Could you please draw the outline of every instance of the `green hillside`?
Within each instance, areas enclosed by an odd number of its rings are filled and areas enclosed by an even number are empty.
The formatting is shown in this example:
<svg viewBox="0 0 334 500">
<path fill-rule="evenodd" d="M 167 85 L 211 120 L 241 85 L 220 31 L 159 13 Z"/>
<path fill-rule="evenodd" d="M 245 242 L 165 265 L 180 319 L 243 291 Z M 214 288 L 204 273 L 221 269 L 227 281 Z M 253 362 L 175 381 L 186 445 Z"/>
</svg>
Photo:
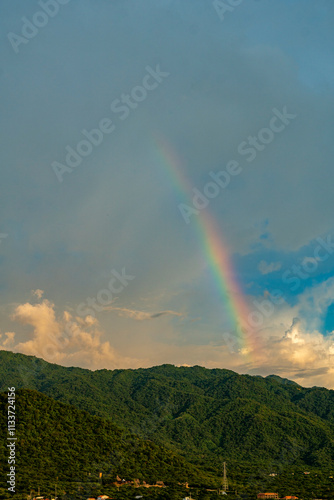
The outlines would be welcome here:
<svg viewBox="0 0 334 500">
<path fill-rule="evenodd" d="M 103 472 L 103 482 L 110 483 L 115 481 L 117 475 L 128 480 L 138 479 L 153 484 L 160 480 L 167 482 L 190 482 L 194 484 L 207 485 L 213 484 L 212 475 L 203 473 L 172 452 L 150 441 L 145 441 L 121 429 L 110 422 L 91 415 L 72 406 L 58 402 L 36 391 L 24 389 L 17 391 L 16 398 L 17 445 L 16 449 L 17 491 L 28 491 L 38 485 L 44 488 L 59 482 L 59 494 L 70 483 L 85 485 L 97 482 L 99 472 Z M 7 430 L 6 413 L 7 393 L 0 393 L 1 434 L 0 463 L 1 479 L 5 478 L 8 471 L 6 442 Z M 6 486 L 3 481 L 2 488 Z"/>
<path fill-rule="evenodd" d="M 127 370 L 101 370 L 93 372 L 78 368 L 66 368 L 32 357 L 0 351 L 0 387 L 4 391 L 8 384 L 37 390 L 59 401 L 71 404 L 80 409 L 108 420 L 142 437 L 151 439 L 185 456 L 194 463 L 204 465 L 210 460 L 213 467 L 220 466 L 223 459 L 260 462 L 270 461 L 282 465 L 291 464 L 318 467 L 325 465 L 330 467 L 334 462 L 334 442 L 333 391 L 320 388 L 305 389 L 294 383 L 275 376 L 266 378 L 240 375 L 228 370 L 216 369 L 211 370 L 200 367 L 179 367 L 164 365 L 147 369 Z"/>
<path fill-rule="evenodd" d="M 0 475 L 1 479 L 0 498 L 20 500 L 31 490 L 35 496 L 39 487 L 42 495 L 50 495 L 56 486 L 58 497 L 64 500 L 81 500 L 107 493 L 111 498 L 128 500 L 142 495 L 146 500 L 178 500 L 191 493 L 198 500 L 213 500 L 217 498 L 216 488 L 220 483 L 218 476 L 221 464 L 216 468 L 216 478 L 210 460 L 201 468 L 196 467 L 172 452 L 149 441 L 145 441 L 98 417 L 93 416 L 70 405 L 57 402 L 36 391 L 21 389 L 16 394 L 17 445 L 16 450 L 16 494 L 8 493 L 4 479 L 8 471 L 6 441 L 6 413 L 7 393 L 0 393 Z M 293 493 L 306 500 L 316 498 L 333 499 L 334 490 L 330 469 L 311 469 L 310 475 L 305 475 L 302 468 L 289 464 L 283 469 L 274 461 L 267 460 L 261 464 L 247 464 L 231 460 L 228 464 L 228 472 L 230 489 L 227 498 L 255 499 L 257 491 L 271 490 L 280 492 L 280 496 Z M 152 485 L 162 480 L 168 488 L 145 488 L 135 489 L 130 485 L 118 488 L 113 484 L 117 475 L 129 481 L 138 479 L 142 485 L 144 480 Z M 181 485 L 189 481 L 191 489 L 187 490 Z M 102 471 L 102 481 L 98 480 Z M 278 473 L 273 477 L 272 472 Z"/>
</svg>

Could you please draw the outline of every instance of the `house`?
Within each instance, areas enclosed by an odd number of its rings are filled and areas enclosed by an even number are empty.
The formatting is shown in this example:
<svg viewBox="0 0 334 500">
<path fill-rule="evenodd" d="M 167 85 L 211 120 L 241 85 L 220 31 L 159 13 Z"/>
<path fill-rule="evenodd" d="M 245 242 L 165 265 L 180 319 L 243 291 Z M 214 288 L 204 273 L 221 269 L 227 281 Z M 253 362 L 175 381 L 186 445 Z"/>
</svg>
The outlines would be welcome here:
<svg viewBox="0 0 334 500">
<path fill-rule="evenodd" d="M 279 498 L 278 493 L 271 493 L 265 492 L 267 493 L 259 493 L 257 496 L 258 499 L 266 499 L 264 500 L 271 499 L 277 499 Z"/>
</svg>

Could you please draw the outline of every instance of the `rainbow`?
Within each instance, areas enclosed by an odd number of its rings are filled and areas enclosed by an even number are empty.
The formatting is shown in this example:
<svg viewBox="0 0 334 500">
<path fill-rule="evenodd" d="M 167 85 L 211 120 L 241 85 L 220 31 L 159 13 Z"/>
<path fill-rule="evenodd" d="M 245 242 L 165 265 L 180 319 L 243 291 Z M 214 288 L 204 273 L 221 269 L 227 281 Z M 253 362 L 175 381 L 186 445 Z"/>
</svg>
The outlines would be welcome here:
<svg viewBox="0 0 334 500">
<path fill-rule="evenodd" d="M 212 277 L 220 300 L 228 317 L 229 331 L 222 334 L 228 344 L 232 340 L 238 347 L 238 352 L 244 354 L 249 358 L 251 353 L 259 352 L 259 345 L 249 325 L 247 318 L 250 312 L 242 290 L 235 276 L 227 244 L 223 240 L 220 229 L 206 207 L 197 215 L 192 217 L 197 234 L 205 259 L 211 270 Z M 182 163 L 179 157 L 166 140 L 155 135 L 154 140 L 160 164 L 164 167 L 183 200 L 191 199 L 192 187 L 183 173 Z"/>
</svg>

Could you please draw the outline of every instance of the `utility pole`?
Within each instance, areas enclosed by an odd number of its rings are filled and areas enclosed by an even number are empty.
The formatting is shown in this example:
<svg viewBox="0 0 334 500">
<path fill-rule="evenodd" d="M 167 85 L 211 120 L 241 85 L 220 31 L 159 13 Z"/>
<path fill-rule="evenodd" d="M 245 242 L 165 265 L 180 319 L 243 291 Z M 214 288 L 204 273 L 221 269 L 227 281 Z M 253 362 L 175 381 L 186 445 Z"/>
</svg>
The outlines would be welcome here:
<svg viewBox="0 0 334 500">
<path fill-rule="evenodd" d="M 225 494 L 228 489 L 228 483 L 226 471 L 226 462 L 224 462 L 223 465 L 223 471 L 222 490 L 219 489 L 218 491 L 218 495 Z"/>
<path fill-rule="evenodd" d="M 223 463 L 224 468 L 223 485 L 223 491 L 225 491 L 225 493 L 228 489 L 228 484 L 226 472 L 226 462 Z"/>
</svg>

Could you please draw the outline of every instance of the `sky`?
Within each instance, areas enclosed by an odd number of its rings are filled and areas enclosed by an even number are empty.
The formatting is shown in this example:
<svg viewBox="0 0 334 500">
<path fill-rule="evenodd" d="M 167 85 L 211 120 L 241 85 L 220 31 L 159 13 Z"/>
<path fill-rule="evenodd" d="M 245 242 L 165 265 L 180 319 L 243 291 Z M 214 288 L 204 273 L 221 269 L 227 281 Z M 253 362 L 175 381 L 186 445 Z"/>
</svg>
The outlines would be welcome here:
<svg viewBox="0 0 334 500">
<path fill-rule="evenodd" d="M 0 302 L 0 348 L 40 357 L 50 362 L 93 369 L 137 368 L 164 364 L 226 368 L 242 373 L 265 376 L 273 373 L 306 386 L 334 387 L 334 284 L 333 159 L 334 9 L 333 0 L 131 0 L 12 0 L 1 3 L 0 30 L 1 139 Z"/>
</svg>

